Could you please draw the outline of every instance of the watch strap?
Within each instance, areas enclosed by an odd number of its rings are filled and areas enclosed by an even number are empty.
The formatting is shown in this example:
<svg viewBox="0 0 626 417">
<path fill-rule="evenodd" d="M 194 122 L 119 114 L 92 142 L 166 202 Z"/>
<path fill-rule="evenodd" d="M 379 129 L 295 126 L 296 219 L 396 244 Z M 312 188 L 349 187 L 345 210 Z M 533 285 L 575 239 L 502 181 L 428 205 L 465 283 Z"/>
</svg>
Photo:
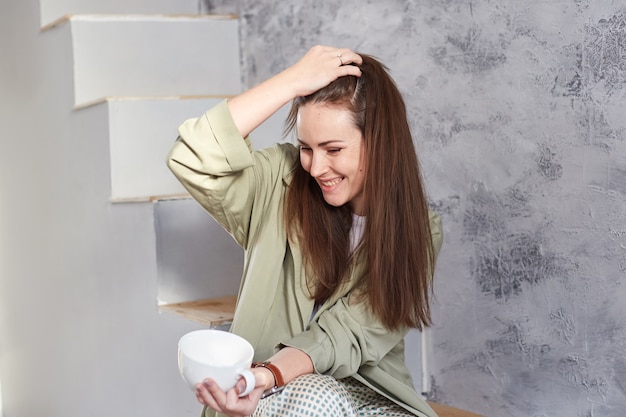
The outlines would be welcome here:
<svg viewBox="0 0 626 417">
<path fill-rule="evenodd" d="M 273 364 L 269 361 L 262 362 L 255 362 L 252 364 L 252 368 L 262 367 L 267 369 L 273 374 L 275 383 L 273 387 L 269 389 L 264 392 L 261 398 L 264 398 L 282 391 L 284 387 L 284 379 L 281 372 L 276 365 Z"/>
</svg>

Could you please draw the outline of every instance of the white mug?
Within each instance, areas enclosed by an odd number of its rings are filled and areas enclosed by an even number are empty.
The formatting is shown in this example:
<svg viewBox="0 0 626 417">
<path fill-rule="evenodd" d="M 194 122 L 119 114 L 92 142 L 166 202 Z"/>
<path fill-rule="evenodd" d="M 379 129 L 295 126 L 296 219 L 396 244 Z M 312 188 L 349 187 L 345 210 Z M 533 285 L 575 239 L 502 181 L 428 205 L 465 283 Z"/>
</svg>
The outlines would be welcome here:
<svg viewBox="0 0 626 417">
<path fill-rule="evenodd" d="M 250 343 L 241 337 L 225 331 L 215 330 L 197 330 L 186 334 L 180 338 L 178 345 L 178 365 L 181 376 L 189 385 L 193 391 L 196 384 L 201 382 L 206 378 L 212 378 L 223 391 L 227 391 L 235 386 L 240 377 L 245 378 L 246 388 L 239 396 L 243 397 L 249 394 L 255 387 L 255 378 L 250 369 L 253 357 L 254 350 Z"/>
</svg>

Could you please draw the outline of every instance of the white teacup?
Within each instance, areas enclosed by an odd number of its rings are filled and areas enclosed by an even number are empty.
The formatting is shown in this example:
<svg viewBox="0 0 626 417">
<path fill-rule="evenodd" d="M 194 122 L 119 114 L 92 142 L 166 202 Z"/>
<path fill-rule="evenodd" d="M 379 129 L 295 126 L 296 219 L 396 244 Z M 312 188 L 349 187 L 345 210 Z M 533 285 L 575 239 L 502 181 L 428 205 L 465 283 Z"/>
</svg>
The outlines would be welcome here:
<svg viewBox="0 0 626 417">
<path fill-rule="evenodd" d="M 186 334 L 180 338 L 178 345 L 178 365 L 181 376 L 189 385 L 193 391 L 196 384 L 201 382 L 206 378 L 212 378 L 223 391 L 227 391 L 235 386 L 241 376 L 246 380 L 246 388 L 240 396 L 247 396 L 255 388 L 255 378 L 250 369 L 253 357 L 254 350 L 250 343 L 241 337 L 225 331 L 215 330 L 197 330 Z"/>
</svg>

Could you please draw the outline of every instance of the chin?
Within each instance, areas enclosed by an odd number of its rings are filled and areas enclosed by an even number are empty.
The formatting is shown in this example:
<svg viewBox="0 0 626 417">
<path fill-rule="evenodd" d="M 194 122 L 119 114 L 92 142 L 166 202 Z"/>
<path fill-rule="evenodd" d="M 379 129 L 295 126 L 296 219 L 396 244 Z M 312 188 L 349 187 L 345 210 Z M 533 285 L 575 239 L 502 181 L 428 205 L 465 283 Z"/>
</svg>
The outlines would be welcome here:
<svg viewBox="0 0 626 417">
<path fill-rule="evenodd" d="M 333 206 L 334 207 L 340 207 L 346 204 L 346 203 L 342 201 L 343 202 L 339 202 L 336 200 L 331 200 L 325 199 L 325 202 L 329 205 Z"/>
</svg>

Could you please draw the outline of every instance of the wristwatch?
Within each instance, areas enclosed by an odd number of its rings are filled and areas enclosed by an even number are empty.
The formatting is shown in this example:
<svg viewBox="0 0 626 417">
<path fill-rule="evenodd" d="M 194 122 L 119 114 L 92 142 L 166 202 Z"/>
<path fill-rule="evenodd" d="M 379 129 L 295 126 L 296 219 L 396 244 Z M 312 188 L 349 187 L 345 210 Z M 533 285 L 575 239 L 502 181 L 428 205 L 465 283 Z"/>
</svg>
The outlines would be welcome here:
<svg viewBox="0 0 626 417">
<path fill-rule="evenodd" d="M 262 394 L 261 399 L 263 399 L 280 392 L 285 388 L 284 380 L 282 374 L 279 369 L 275 365 L 268 361 L 262 362 L 256 362 L 252 363 L 251 367 L 254 368 L 262 367 L 267 369 L 274 375 L 275 385 L 271 388 L 267 390 Z"/>
</svg>

